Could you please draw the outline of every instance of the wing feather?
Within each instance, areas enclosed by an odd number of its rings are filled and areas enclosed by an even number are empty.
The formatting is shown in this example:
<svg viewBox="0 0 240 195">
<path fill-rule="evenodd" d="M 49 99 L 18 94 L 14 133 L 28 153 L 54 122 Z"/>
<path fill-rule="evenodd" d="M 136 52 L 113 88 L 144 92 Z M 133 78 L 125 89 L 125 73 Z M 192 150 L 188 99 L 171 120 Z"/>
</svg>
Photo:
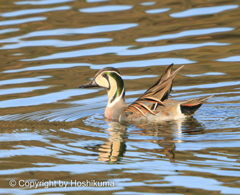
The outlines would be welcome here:
<svg viewBox="0 0 240 195">
<path fill-rule="evenodd" d="M 138 114 L 139 113 L 145 117 L 146 117 L 145 113 L 139 108 L 138 107 L 136 104 L 132 104 L 134 105 L 130 105 L 128 108 L 130 107 L 131 111 L 132 109 L 134 113 Z"/>
<path fill-rule="evenodd" d="M 155 104 L 156 104 L 155 109 L 157 105 L 164 105 L 163 101 L 168 98 L 169 94 L 170 94 L 173 82 L 173 80 L 176 75 L 184 66 L 184 65 L 180 67 L 172 73 L 172 69 L 173 65 L 172 63 L 165 71 L 155 84 L 152 86 L 141 96 L 134 102 L 125 109 L 124 112 L 133 112 L 137 114 L 141 113 L 140 114 L 146 117 L 145 113 L 149 113 L 155 115 L 155 113 L 150 108 L 153 106 L 148 107 L 144 102 L 149 102 Z"/>
</svg>

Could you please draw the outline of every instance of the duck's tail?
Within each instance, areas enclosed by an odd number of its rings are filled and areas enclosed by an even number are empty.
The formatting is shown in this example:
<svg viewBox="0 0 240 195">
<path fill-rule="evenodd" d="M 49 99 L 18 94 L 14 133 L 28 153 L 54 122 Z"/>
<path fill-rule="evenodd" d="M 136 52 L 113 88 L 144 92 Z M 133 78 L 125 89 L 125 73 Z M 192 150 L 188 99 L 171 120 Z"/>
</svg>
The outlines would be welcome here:
<svg viewBox="0 0 240 195">
<path fill-rule="evenodd" d="M 204 102 L 213 96 L 212 94 L 211 96 L 207 96 L 196 99 L 192 99 L 181 102 L 180 107 L 182 113 L 187 116 L 191 116 L 195 114 L 196 112 L 201 106 Z"/>
</svg>

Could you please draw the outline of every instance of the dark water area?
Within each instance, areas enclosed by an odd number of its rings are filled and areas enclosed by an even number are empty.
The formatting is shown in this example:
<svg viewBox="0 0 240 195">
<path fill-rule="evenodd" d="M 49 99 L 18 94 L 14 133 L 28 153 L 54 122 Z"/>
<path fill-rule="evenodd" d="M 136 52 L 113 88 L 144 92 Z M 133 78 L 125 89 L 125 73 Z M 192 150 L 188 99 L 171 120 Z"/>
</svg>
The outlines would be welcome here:
<svg viewBox="0 0 240 195">
<path fill-rule="evenodd" d="M 0 194 L 112 194 L 116 195 L 169 194 L 174 195 L 187 194 L 240 194 L 240 69 L 240 1 L 204 0 L 163 1 L 127 0 L 1 0 L 0 17 Z M 185 120 L 162 122 L 158 124 L 131 124 L 127 125 L 106 121 L 103 114 L 107 101 L 106 91 L 99 88 L 79 89 L 78 86 L 87 82 L 94 77 L 95 73 L 102 68 L 111 66 L 119 69 L 125 82 L 127 103 L 131 103 L 151 86 L 172 62 L 175 68 L 185 65 L 175 78 L 171 95 L 172 99 L 182 100 L 209 95 L 213 95 L 192 118 Z M 96 187 L 92 186 L 80 187 L 73 183 L 87 181 L 110 182 L 111 186 Z M 30 186 L 30 182 L 42 182 L 51 181 L 55 186 Z M 66 186 L 60 186 L 61 182 L 65 182 Z"/>
</svg>

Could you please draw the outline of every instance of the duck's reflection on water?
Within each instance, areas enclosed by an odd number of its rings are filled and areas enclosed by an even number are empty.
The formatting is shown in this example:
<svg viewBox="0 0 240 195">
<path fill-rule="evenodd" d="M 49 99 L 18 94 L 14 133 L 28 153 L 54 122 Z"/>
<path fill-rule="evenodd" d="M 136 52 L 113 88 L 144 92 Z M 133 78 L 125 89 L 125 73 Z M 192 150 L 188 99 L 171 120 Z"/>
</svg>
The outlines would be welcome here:
<svg viewBox="0 0 240 195">
<path fill-rule="evenodd" d="M 111 122 L 110 124 L 109 122 L 109 127 L 107 131 L 109 132 L 110 138 L 102 144 L 100 146 L 98 150 L 99 152 L 99 156 L 98 160 L 100 161 L 114 163 L 118 162 L 120 159 L 124 154 L 126 150 L 126 145 L 125 143 L 127 138 L 127 134 L 126 129 L 127 131 L 127 126 L 119 124 L 120 123 L 115 122 Z"/>
<path fill-rule="evenodd" d="M 119 163 L 127 150 L 128 150 L 127 146 L 133 143 L 137 148 L 142 146 L 134 143 L 148 142 L 156 144 L 156 147 L 151 148 L 152 146 L 144 148 L 153 154 L 158 154 L 158 158 L 166 158 L 170 160 L 170 162 L 175 162 L 176 143 L 186 142 L 185 135 L 198 134 L 204 133 L 204 129 L 201 123 L 199 123 L 195 118 L 187 118 L 189 119 L 168 122 L 164 122 L 157 124 L 152 124 L 146 123 L 131 125 L 121 124 L 117 122 L 112 122 L 108 123 L 108 127 L 104 133 L 100 133 L 101 127 L 91 126 L 92 133 L 96 133 L 96 137 L 89 138 L 89 135 L 84 135 L 89 131 L 81 130 L 87 127 L 83 125 L 86 123 L 77 121 L 67 123 L 65 122 L 50 122 L 46 121 L 32 122 L 31 121 L 25 122 L 24 121 L 14 122 L 5 121 L 0 122 L 1 129 L 1 133 L 5 133 L 5 139 L 16 142 L 11 142 L 14 148 L 17 145 L 22 145 L 21 140 L 28 140 L 27 145 L 36 146 L 36 140 L 42 140 L 41 144 L 42 148 L 46 148 L 46 142 L 43 140 L 61 140 L 57 143 L 65 144 L 64 140 L 68 139 L 70 144 L 80 141 L 81 143 L 85 139 L 91 139 L 91 147 L 86 147 L 90 150 L 97 152 L 97 160 L 100 161 L 110 163 Z M 96 145 L 96 141 L 100 141 L 100 144 Z M 76 156 L 82 154 L 81 152 L 76 154 Z M 106 138 L 106 134 L 109 134 L 108 138 Z M 70 130 L 61 130 L 64 128 Z M 90 119 L 89 124 L 92 124 Z M 93 118 L 94 121 L 98 119 Z"/>
<path fill-rule="evenodd" d="M 124 155 L 127 149 L 126 144 L 128 140 L 128 134 L 137 134 L 141 136 L 146 136 L 146 140 L 144 141 L 148 141 L 160 145 L 159 149 L 154 149 L 150 152 L 159 153 L 161 158 L 166 158 L 170 160 L 170 162 L 175 162 L 175 150 L 176 148 L 175 144 L 183 142 L 182 138 L 183 134 L 200 134 L 204 132 L 203 126 L 194 118 L 190 118 L 181 120 L 169 122 L 164 122 L 157 124 L 136 124 L 136 130 L 132 129 L 128 131 L 128 125 L 122 125 L 116 122 L 109 123 L 109 127 L 107 130 L 110 136 L 104 143 L 98 146 L 99 157 L 98 160 L 100 161 L 112 163 L 118 163 Z M 133 140 L 136 141 L 142 141 L 144 140 Z"/>
</svg>

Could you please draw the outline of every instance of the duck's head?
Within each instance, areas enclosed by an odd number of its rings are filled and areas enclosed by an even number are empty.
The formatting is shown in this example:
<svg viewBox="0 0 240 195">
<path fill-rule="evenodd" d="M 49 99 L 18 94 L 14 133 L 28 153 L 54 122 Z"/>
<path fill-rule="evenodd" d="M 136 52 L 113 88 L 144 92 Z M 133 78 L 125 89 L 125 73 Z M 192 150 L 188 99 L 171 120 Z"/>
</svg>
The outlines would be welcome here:
<svg viewBox="0 0 240 195">
<path fill-rule="evenodd" d="M 108 90 L 108 98 L 110 102 L 108 103 L 112 103 L 116 98 L 121 97 L 121 98 L 124 97 L 125 94 L 124 83 L 122 79 L 119 71 L 115 68 L 111 67 L 106 67 L 108 68 L 104 68 L 96 73 L 95 77 L 89 82 L 80 86 L 79 87 L 79 88 L 83 88 L 98 87 L 104 88 Z"/>
<path fill-rule="evenodd" d="M 81 88 L 99 87 L 100 87 L 104 88 L 108 90 L 110 90 L 110 89 L 114 83 L 121 84 L 122 81 L 120 73 L 116 68 L 110 67 L 106 67 L 108 68 L 104 68 L 96 73 L 95 77 L 89 82 L 78 87 Z"/>
</svg>

